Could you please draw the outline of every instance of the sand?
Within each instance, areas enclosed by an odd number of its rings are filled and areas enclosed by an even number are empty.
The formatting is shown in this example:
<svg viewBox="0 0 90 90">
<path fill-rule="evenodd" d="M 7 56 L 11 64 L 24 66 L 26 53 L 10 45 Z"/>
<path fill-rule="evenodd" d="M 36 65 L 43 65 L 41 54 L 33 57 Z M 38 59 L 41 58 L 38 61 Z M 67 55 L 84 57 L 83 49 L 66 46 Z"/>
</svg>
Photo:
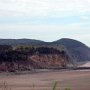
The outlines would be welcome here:
<svg viewBox="0 0 90 90">
<path fill-rule="evenodd" d="M 82 70 L 84 71 L 76 71 L 72 70 L 70 71 L 61 71 L 51 72 L 35 73 L 31 74 L 17 75 L 7 75 L 9 76 L 4 75 L 0 75 L 0 90 L 52 90 L 52 87 L 55 81 L 57 81 L 57 90 L 65 90 L 65 88 L 71 88 L 71 90 L 90 90 L 90 71 L 86 70 L 87 71 Z"/>
<path fill-rule="evenodd" d="M 90 61 L 88 62 L 86 62 L 85 64 L 78 66 L 81 67 L 90 67 Z"/>
</svg>

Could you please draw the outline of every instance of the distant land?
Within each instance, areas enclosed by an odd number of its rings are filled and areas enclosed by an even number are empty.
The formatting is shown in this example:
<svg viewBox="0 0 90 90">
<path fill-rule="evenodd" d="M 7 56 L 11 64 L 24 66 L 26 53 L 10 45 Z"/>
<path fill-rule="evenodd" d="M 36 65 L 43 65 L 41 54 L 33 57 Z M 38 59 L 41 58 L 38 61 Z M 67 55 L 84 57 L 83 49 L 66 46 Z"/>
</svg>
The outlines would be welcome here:
<svg viewBox="0 0 90 90">
<path fill-rule="evenodd" d="M 63 38 L 56 41 L 50 42 L 46 42 L 38 40 L 30 39 L 0 39 L 0 71 L 14 71 L 12 72 L 18 71 L 22 71 L 36 69 L 59 69 L 72 67 L 76 66 L 80 64 L 81 65 L 90 61 L 90 48 L 81 42 L 79 41 L 67 38 Z"/>
</svg>

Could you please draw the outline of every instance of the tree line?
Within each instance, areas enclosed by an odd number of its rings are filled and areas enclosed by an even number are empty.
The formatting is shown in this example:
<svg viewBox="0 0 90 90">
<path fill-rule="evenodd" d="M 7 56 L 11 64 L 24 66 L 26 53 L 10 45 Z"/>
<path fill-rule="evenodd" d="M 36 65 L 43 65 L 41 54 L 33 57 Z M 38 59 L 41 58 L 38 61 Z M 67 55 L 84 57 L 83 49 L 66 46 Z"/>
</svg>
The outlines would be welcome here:
<svg viewBox="0 0 90 90">
<path fill-rule="evenodd" d="M 51 47 L 39 46 L 17 46 L 13 47 L 8 45 L 0 45 L 0 62 L 5 62 L 3 61 L 7 62 L 11 62 L 14 61 L 15 62 L 23 60 L 27 60 L 27 56 L 29 55 L 40 54 L 59 54 L 64 55 L 65 53 L 65 51 L 60 51 L 56 49 Z"/>
</svg>

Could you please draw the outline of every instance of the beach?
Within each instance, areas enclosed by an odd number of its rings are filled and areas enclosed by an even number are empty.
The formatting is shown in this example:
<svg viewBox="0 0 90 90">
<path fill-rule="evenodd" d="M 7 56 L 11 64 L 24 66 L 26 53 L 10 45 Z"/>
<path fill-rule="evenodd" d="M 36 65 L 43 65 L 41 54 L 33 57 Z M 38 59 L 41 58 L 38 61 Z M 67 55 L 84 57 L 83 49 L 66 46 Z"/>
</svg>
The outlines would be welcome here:
<svg viewBox="0 0 90 90">
<path fill-rule="evenodd" d="M 4 90 L 52 90 L 54 83 L 57 82 L 57 90 L 65 90 L 65 88 L 70 88 L 72 90 L 90 90 L 90 71 L 88 70 L 71 70 L 69 71 L 60 71 L 52 72 L 54 71 L 48 72 L 33 73 L 31 74 L 22 74 L 24 75 L 20 74 L 19 75 L 17 74 L 18 75 L 13 74 L 9 75 L 11 74 L 5 75 L 0 75 L 0 90 L 3 90 L 4 87 Z"/>
</svg>

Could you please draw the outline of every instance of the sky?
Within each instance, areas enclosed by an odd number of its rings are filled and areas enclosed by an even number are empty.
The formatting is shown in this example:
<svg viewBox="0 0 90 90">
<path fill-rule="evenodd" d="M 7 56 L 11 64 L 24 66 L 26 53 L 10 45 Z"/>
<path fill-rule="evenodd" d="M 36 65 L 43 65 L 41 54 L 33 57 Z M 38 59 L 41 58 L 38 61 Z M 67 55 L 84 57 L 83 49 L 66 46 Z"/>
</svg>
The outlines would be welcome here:
<svg viewBox="0 0 90 90">
<path fill-rule="evenodd" d="M 0 0 L 0 38 L 24 38 L 37 39 L 47 41 L 54 41 L 63 38 L 70 38 L 78 40 L 84 43 L 89 46 L 90 46 L 90 0 Z"/>
</svg>

